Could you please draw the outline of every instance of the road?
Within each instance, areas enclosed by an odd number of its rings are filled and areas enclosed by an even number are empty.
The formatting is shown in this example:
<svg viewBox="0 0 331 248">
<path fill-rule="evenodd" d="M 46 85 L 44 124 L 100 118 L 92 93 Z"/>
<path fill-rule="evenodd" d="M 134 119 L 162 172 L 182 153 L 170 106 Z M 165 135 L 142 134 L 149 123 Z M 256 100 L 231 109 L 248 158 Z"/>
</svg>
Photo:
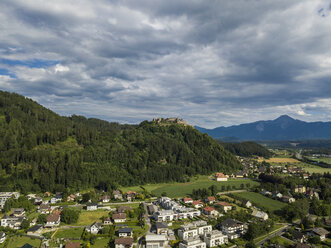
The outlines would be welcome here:
<svg viewBox="0 0 331 248">
<path fill-rule="evenodd" d="M 245 189 L 241 190 L 237 190 L 222 192 L 218 192 L 217 195 L 221 195 L 233 193 L 247 192 L 247 190 Z"/>
<path fill-rule="evenodd" d="M 266 241 L 274 237 L 279 236 L 283 234 L 285 229 L 287 229 L 290 224 L 287 223 L 286 225 L 280 228 L 275 230 L 268 234 L 267 235 L 265 238 L 255 243 L 258 247 L 259 246 L 265 242 Z"/>
</svg>

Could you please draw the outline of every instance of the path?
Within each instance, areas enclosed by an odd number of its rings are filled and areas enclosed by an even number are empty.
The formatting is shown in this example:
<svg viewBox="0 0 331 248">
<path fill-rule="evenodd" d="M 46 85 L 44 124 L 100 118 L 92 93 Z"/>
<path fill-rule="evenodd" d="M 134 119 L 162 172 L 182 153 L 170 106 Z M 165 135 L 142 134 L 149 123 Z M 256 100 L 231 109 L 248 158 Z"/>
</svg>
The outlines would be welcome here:
<svg viewBox="0 0 331 248">
<path fill-rule="evenodd" d="M 259 241 L 255 243 L 258 247 L 259 246 L 265 242 L 266 241 L 274 237 L 279 236 L 283 233 L 285 229 L 287 229 L 290 224 L 287 223 L 286 225 L 279 228 L 267 234 L 266 237 Z M 257 239 L 259 239 L 258 237 Z"/>
<path fill-rule="evenodd" d="M 237 190 L 222 192 L 218 192 L 217 195 L 223 195 L 232 193 L 236 193 L 247 192 L 247 189 L 243 189 L 241 190 Z"/>
</svg>

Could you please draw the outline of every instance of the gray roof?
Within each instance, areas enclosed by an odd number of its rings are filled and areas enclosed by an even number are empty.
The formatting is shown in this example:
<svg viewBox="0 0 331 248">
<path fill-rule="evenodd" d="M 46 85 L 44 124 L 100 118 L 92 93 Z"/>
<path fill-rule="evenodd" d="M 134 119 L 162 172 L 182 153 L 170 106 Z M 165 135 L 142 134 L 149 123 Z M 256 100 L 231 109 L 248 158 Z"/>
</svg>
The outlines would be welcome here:
<svg viewBox="0 0 331 248">
<path fill-rule="evenodd" d="M 162 228 L 168 228 L 168 224 L 165 222 L 158 222 L 157 221 L 156 226 L 157 229 Z"/>
<path fill-rule="evenodd" d="M 30 228 L 27 232 L 33 232 L 38 231 L 41 227 L 42 229 L 42 225 L 41 224 L 37 224 L 39 225 L 36 225 Z"/>
<path fill-rule="evenodd" d="M 132 228 L 119 228 L 118 232 L 121 233 L 131 233 L 132 232 Z"/>
<path fill-rule="evenodd" d="M 243 223 L 233 219 L 226 219 L 225 221 L 221 222 L 221 225 L 225 227 L 232 227 L 240 225 L 244 224 Z"/>
<path fill-rule="evenodd" d="M 320 227 L 318 228 L 316 228 L 312 230 L 312 231 L 320 236 L 326 235 L 330 232 L 325 229 Z"/>
</svg>

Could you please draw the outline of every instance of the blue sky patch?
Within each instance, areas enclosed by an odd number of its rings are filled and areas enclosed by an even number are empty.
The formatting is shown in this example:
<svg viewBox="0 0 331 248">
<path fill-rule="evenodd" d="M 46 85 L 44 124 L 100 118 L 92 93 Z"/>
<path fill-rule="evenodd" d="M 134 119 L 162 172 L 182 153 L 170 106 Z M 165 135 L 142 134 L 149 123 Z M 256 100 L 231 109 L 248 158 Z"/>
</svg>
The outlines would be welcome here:
<svg viewBox="0 0 331 248">
<path fill-rule="evenodd" d="M 0 68 L 0 75 L 6 75 L 11 77 L 12 78 L 16 78 L 16 75 L 12 73 L 7 69 L 3 68 Z"/>
<path fill-rule="evenodd" d="M 59 63 L 59 61 L 51 60 L 42 60 L 36 59 L 24 61 L 18 60 L 0 59 L 0 63 L 5 64 L 11 66 L 26 66 L 30 68 L 45 68 L 51 66 L 53 66 Z"/>
</svg>

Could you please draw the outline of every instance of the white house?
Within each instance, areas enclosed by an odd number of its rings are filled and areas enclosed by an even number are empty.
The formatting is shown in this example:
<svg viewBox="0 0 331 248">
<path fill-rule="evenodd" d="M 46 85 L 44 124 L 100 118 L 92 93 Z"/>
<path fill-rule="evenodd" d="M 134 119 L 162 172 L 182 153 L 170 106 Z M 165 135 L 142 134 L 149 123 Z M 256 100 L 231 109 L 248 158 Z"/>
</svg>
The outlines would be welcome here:
<svg viewBox="0 0 331 248">
<path fill-rule="evenodd" d="M 132 228 L 119 228 L 118 232 L 118 236 L 121 237 L 131 237 L 133 234 Z"/>
<path fill-rule="evenodd" d="M 190 208 L 182 207 L 180 208 L 175 210 L 175 211 L 178 215 L 178 219 L 182 219 L 193 218 L 201 215 L 201 211 L 194 208 Z"/>
<path fill-rule="evenodd" d="M 4 242 L 6 239 L 6 234 L 4 232 L 0 232 L 0 244 Z"/>
<path fill-rule="evenodd" d="M 112 215 L 113 222 L 116 223 L 121 223 L 126 221 L 126 213 L 116 213 Z"/>
<path fill-rule="evenodd" d="M 185 241 L 179 243 L 179 248 L 206 248 L 206 243 L 201 240 L 201 239 L 197 237 L 198 238 L 191 238 L 187 240 L 183 240 Z"/>
<path fill-rule="evenodd" d="M 219 229 L 228 236 L 229 239 L 233 239 L 241 237 L 245 232 L 245 227 L 244 223 L 238 221 L 233 219 L 226 219 L 226 220 L 222 222 L 218 225 L 218 229 Z"/>
<path fill-rule="evenodd" d="M 228 237 L 222 233 L 223 232 L 216 230 L 212 230 L 214 231 L 205 234 L 204 237 L 204 242 L 206 243 L 207 247 L 214 247 L 229 243 L 228 242 Z"/>
<path fill-rule="evenodd" d="M 129 237 L 125 237 L 123 238 L 116 238 L 114 242 L 115 244 L 115 248 L 132 248 L 133 244 L 133 238 Z"/>
<path fill-rule="evenodd" d="M 102 229 L 102 224 L 98 222 L 96 222 L 91 225 L 86 227 L 85 229 L 86 231 L 91 233 L 92 234 L 98 234 Z"/>
<path fill-rule="evenodd" d="M 168 221 L 172 221 L 178 219 L 178 214 L 176 213 L 172 210 L 160 210 L 162 211 L 158 211 L 153 214 L 153 218 L 157 221 L 163 221 L 161 222 Z"/>
<path fill-rule="evenodd" d="M 59 226 L 60 224 L 60 215 L 58 214 L 51 214 L 46 217 L 46 222 L 45 227 L 50 227 Z"/>
<path fill-rule="evenodd" d="M 86 210 L 91 211 L 97 210 L 98 207 L 96 203 L 87 203 L 86 206 Z"/>
<path fill-rule="evenodd" d="M 182 239 L 187 239 L 208 233 L 212 231 L 212 226 L 207 224 L 207 222 L 202 220 L 198 221 L 195 221 L 185 225 L 183 225 L 179 228 L 178 232 L 178 236 Z"/>
<path fill-rule="evenodd" d="M 216 173 L 215 177 L 216 181 L 227 181 L 228 179 L 228 177 L 222 173 Z"/>
<path fill-rule="evenodd" d="M 253 216 L 260 219 L 267 220 L 268 218 L 268 214 L 262 211 L 261 211 L 254 209 L 252 213 L 252 217 Z"/>
<path fill-rule="evenodd" d="M 160 248 L 167 247 L 167 239 L 165 235 L 148 234 L 145 238 L 146 246 L 144 247 L 149 248 Z"/>
<path fill-rule="evenodd" d="M 18 199 L 20 195 L 20 193 L 16 192 L 0 192 L 0 208 L 1 210 L 4 206 L 6 201 L 12 197 L 15 197 L 13 198 Z"/>
<path fill-rule="evenodd" d="M 223 211 L 226 212 L 232 210 L 232 205 L 230 203 L 222 201 L 221 201 L 219 202 L 218 202 L 214 205 L 219 206 L 220 206 Z"/>
<path fill-rule="evenodd" d="M 11 216 L 9 217 L 6 213 L 1 220 L 1 226 L 6 227 L 8 227 L 14 229 L 21 229 L 21 225 L 24 219 L 26 219 L 26 217 L 17 217 Z"/>
</svg>

